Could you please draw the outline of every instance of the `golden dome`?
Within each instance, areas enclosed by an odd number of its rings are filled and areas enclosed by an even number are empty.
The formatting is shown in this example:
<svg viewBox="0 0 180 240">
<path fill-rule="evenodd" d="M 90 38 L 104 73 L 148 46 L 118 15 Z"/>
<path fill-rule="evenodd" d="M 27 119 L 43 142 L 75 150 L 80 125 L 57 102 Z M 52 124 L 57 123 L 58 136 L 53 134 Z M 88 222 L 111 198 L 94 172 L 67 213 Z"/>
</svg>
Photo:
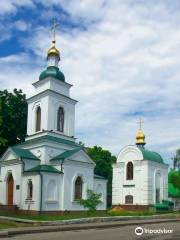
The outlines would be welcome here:
<svg viewBox="0 0 180 240">
<path fill-rule="evenodd" d="M 137 145 L 145 145 L 145 136 L 141 128 L 138 130 L 138 132 L 136 138 L 137 141 L 136 142 Z"/>
<path fill-rule="evenodd" d="M 47 55 L 47 57 L 52 56 L 57 56 L 60 61 L 60 53 L 58 49 L 54 46 L 53 46 L 48 50 Z"/>
</svg>

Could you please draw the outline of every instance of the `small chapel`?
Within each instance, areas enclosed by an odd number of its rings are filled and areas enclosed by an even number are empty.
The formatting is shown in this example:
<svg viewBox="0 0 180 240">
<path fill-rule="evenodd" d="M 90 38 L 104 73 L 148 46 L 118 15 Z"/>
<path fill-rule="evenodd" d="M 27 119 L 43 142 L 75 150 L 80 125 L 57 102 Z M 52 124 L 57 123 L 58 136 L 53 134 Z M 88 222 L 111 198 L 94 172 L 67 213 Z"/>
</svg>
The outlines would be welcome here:
<svg viewBox="0 0 180 240">
<path fill-rule="evenodd" d="M 27 137 L 23 143 L 8 148 L 0 160 L 0 205 L 15 207 L 22 211 L 27 210 L 34 212 L 53 212 L 78 211 L 87 210 L 79 204 L 79 199 L 87 199 L 87 190 L 90 189 L 101 194 L 101 202 L 98 206 L 97 210 L 106 210 L 107 188 L 107 180 L 100 176 L 94 174 L 95 163 L 87 154 L 83 147 L 76 142 L 75 133 L 75 105 L 78 102 L 70 97 L 70 89 L 72 85 L 66 81 L 65 77 L 59 68 L 60 56 L 60 52 L 56 47 L 55 30 L 54 26 L 54 31 L 52 45 L 47 54 L 47 67 L 40 75 L 38 80 L 33 85 L 36 93 L 28 99 Z"/>
<path fill-rule="evenodd" d="M 160 154 L 156 152 L 150 151 L 145 148 L 145 136 L 142 129 L 141 124 L 142 123 L 140 120 L 140 127 L 137 134 L 136 139 L 136 145 L 129 145 L 124 147 L 120 152 L 117 158 L 117 162 L 113 166 L 112 198 L 112 206 L 121 206 L 125 209 L 130 210 L 143 210 L 148 209 L 150 205 L 163 202 L 161 200 L 168 200 L 168 164 L 166 164 Z"/>
</svg>

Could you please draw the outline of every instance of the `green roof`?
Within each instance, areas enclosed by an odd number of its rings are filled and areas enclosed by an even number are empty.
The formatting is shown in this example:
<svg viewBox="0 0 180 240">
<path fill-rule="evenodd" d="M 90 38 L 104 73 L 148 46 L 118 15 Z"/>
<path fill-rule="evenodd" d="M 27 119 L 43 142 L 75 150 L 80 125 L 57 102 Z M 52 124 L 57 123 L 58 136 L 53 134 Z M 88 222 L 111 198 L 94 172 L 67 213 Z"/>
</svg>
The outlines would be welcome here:
<svg viewBox="0 0 180 240">
<path fill-rule="evenodd" d="M 94 173 L 94 178 L 106 180 L 107 179 L 102 176 L 95 174 Z"/>
<path fill-rule="evenodd" d="M 59 143 L 66 144 L 64 145 L 68 144 L 66 145 L 74 146 L 78 147 L 80 145 L 78 144 L 73 141 L 68 140 L 57 137 L 46 135 L 44 136 L 36 137 L 36 138 L 28 140 L 22 143 L 15 145 L 18 146 L 25 145 L 31 143 L 43 140 L 47 140 Z"/>
<path fill-rule="evenodd" d="M 149 151 L 142 147 L 138 147 L 142 153 L 143 155 L 143 159 L 146 160 L 155 161 L 155 162 L 163 164 L 164 163 L 163 161 L 163 157 L 162 159 L 161 155 L 156 152 Z"/>
<path fill-rule="evenodd" d="M 67 158 L 81 150 L 83 149 L 80 147 L 70 150 L 68 150 L 62 153 L 51 159 L 52 160 L 63 160 Z"/>
<path fill-rule="evenodd" d="M 29 150 L 15 147 L 11 147 L 11 148 L 15 153 L 17 155 L 20 157 L 33 160 L 39 160 L 36 156 L 32 154 Z"/>
<path fill-rule="evenodd" d="M 171 181 L 171 177 L 174 175 L 177 175 L 178 173 L 178 171 L 171 170 L 168 174 L 168 192 L 171 197 L 180 198 L 180 190 L 174 187 L 174 186 Z"/>
<path fill-rule="evenodd" d="M 52 77 L 61 81 L 65 82 L 65 78 L 64 74 L 60 71 L 58 67 L 52 66 L 48 67 L 47 68 L 47 69 L 42 72 L 39 77 L 39 80 L 42 80 L 48 77 Z"/>
<path fill-rule="evenodd" d="M 39 165 L 31 169 L 24 171 L 27 172 L 43 172 L 58 173 L 62 173 L 62 172 L 58 170 L 54 167 L 50 165 L 44 165 L 46 164 L 42 165 Z"/>
</svg>

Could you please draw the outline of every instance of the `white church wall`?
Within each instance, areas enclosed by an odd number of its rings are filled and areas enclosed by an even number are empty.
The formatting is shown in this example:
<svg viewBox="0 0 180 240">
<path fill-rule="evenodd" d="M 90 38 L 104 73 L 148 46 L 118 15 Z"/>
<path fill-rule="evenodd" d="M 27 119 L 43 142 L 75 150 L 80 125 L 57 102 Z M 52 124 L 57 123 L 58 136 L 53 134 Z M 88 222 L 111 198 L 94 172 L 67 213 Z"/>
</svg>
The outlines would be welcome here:
<svg viewBox="0 0 180 240">
<path fill-rule="evenodd" d="M 40 164 L 40 161 L 33 160 L 29 159 L 23 159 L 24 165 L 24 169 L 25 171 L 37 166 L 38 165 Z"/>
<path fill-rule="evenodd" d="M 35 98 L 34 101 L 30 100 L 28 102 L 28 114 L 27 131 L 27 135 L 31 135 L 37 133 L 35 127 L 36 129 L 36 115 L 37 107 L 40 106 L 41 110 L 41 132 L 43 129 L 46 130 L 48 129 L 48 96 L 36 96 L 36 100 Z"/>
<path fill-rule="evenodd" d="M 35 93 L 37 94 L 42 92 L 48 89 L 52 90 L 59 93 L 69 97 L 69 91 L 70 85 L 66 83 L 60 81 L 49 77 L 50 78 L 47 78 L 38 82 L 37 82 L 34 84 L 35 88 Z"/>
<path fill-rule="evenodd" d="M 74 136 L 74 126 L 75 116 L 74 118 L 75 112 L 75 104 L 68 100 L 70 99 L 62 98 L 61 95 L 54 94 L 49 96 L 49 109 L 48 118 L 49 116 L 48 123 L 48 130 L 57 130 L 57 117 L 58 109 L 59 107 L 63 107 L 65 116 L 64 127 L 64 134 L 70 136 Z"/>
<path fill-rule="evenodd" d="M 87 165 L 81 165 L 79 162 L 79 165 L 76 161 L 75 164 L 66 162 L 64 165 L 64 176 L 63 189 L 64 193 L 63 206 L 64 210 L 84 210 L 84 208 L 76 201 L 74 201 L 74 184 L 77 177 L 79 176 L 82 178 L 83 182 L 83 190 L 82 197 L 85 199 L 87 195 L 87 189 L 93 189 L 93 185 L 94 183 L 93 179 L 94 173 L 94 167 L 91 167 Z"/>
<path fill-rule="evenodd" d="M 124 166 L 125 166 L 124 162 L 120 162 L 116 164 L 113 164 L 113 171 L 112 188 L 112 205 L 116 205 L 124 203 L 123 202 L 123 188 L 124 172 Z"/>
<path fill-rule="evenodd" d="M 95 192 L 100 193 L 101 193 L 101 203 L 97 206 L 97 210 L 106 210 L 107 206 L 107 180 L 100 179 L 94 178 L 94 184 L 93 188 Z"/>
<path fill-rule="evenodd" d="M 21 204 L 20 208 L 24 210 L 34 210 L 39 211 L 40 205 L 40 191 L 41 187 L 40 182 L 40 176 L 39 174 L 35 174 L 31 173 L 33 174 L 24 175 L 22 179 L 22 189 Z M 31 180 L 32 180 L 33 188 L 33 195 L 31 200 L 26 198 L 28 197 L 28 181 Z"/>
<path fill-rule="evenodd" d="M 1 180 L 0 187 L 1 185 L 0 196 L 0 203 L 5 204 L 7 204 L 7 179 L 9 174 L 12 173 L 13 178 L 14 182 L 13 191 L 13 204 L 19 206 L 21 201 L 21 195 L 22 185 L 21 181 L 22 173 L 22 166 L 21 162 L 19 163 L 13 163 L 8 165 L 2 166 L 1 167 Z M 16 187 L 18 184 L 20 187 L 18 190 Z"/>
<path fill-rule="evenodd" d="M 58 211 L 62 210 L 62 181 L 63 175 L 61 174 L 47 173 L 43 173 L 43 195 L 42 210 L 45 211 Z"/>
<path fill-rule="evenodd" d="M 155 194 L 156 190 L 156 174 L 159 173 L 160 175 L 160 195 L 160 201 L 169 199 L 168 198 L 168 165 L 164 164 L 160 164 L 152 161 L 147 161 L 148 163 L 148 167 L 149 171 L 148 174 L 150 178 L 152 187 L 152 194 L 149 196 L 151 200 L 150 203 L 156 203 L 156 198 Z"/>
</svg>

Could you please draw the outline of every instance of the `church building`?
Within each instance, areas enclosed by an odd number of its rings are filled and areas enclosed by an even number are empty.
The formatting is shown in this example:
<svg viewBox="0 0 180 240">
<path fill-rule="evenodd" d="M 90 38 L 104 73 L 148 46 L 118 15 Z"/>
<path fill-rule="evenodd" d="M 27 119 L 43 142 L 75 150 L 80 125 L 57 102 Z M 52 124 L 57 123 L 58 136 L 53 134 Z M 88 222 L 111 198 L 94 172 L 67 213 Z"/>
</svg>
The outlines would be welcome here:
<svg viewBox="0 0 180 240">
<path fill-rule="evenodd" d="M 37 212 L 78 211 L 86 210 L 79 203 L 79 199 L 87 199 L 87 190 L 90 189 L 101 194 L 101 202 L 98 206 L 98 210 L 106 210 L 107 188 L 107 180 L 100 176 L 94 174 L 95 163 L 87 154 L 85 150 L 78 144 L 74 136 L 75 126 L 75 105 L 78 102 L 70 97 L 70 88 L 73 86 L 67 82 L 64 75 L 59 68 L 60 54 L 55 45 L 55 33 L 52 43 L 52 45 L 47 54 L 47 69 L 41 73 L 37 82 L 33 83 L 36 93 L 27 100 L 28 104 L 27 135 L 25 142 L 12 147 L 9 147 L 0 160 L 0 205 L 15 207 L 21 210 L 28 210 Z"/>
<path fill-rule="evenodd" d="M 139 210 L 148 209 L 149 206 L 156 203 L 160 203 L 164 200 L 168 200 L 168 165 L 164 163 L 163 159 L 158 153 L 150 151 L 145 148 L 145 136 L 142 130 L 140 121 L 140 127 L 137 134 L 136 139 L 137 140 L 136 145 L 125 146 L 120 152 L 117 159 L 117 163 L 113 165 L 112 202 L 113 207 L 119 205 L 126 209 L 131 210 Z"/>
</svg>

